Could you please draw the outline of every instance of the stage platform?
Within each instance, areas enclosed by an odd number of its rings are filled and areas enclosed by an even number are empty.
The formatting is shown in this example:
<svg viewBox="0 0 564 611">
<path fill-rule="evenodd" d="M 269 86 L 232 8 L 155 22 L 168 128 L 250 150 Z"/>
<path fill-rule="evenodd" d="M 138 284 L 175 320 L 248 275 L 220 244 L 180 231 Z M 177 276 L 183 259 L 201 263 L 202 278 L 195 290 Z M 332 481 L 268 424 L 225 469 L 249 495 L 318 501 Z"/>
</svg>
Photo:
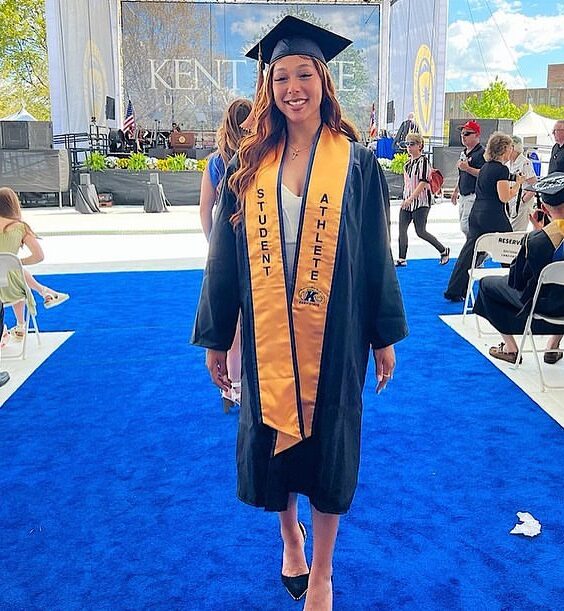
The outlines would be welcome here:
<svg viewBox="0 0 564 611">
<path fill-rule="evenodd" d="M 41 243 L 45 253 L 45 260 L 31 269 L 33 273 L 42 274 L 142 270 L 184 269 L 203 268 L 207 252 L 207 243 L 200 227 L 199 210 L 198 206 L 173 206 L 168 213 L 154 214 L 143 213 L 142 202 L 134 206 L 119 206 L 104 209 L 100 214 L 86 215 L 79 214 L 72 208 L 37 208 L 24 210 L 24 218 L 42 239 Z M 457 210 L 448 199 L 432 208 L 429 218 L 428 229 L 450 248 L 453 256 L 457 255 L 463 243 L 463 236 L 459 229 Z M 416 236 L 412 225 L 409 231 L 410 246 L 407 258 L 438 258 L 436 251 Z M 399 201 L 393 201 L 391 213 L 392 223 L 392 251 L 397 255 Z"/>
</svg>

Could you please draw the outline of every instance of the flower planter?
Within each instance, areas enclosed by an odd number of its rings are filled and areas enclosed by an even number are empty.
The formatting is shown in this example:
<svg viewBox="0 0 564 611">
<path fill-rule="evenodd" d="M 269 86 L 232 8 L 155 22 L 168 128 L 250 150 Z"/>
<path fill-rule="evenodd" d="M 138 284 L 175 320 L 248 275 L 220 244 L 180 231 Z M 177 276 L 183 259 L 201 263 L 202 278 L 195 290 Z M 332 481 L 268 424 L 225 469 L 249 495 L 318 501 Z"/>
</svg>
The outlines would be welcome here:
<svg viewBox="0 0 564 611">
<path fill-rule="evenodd" d="M 92 182 L 96 187 L 98 193 L 113 193 L 113 205 L 128 204 L 143 204 L 147 182 L 151 173 L 158 173 L 160 182 L 167 198 L 172 205 L 198 205 L 202 172 L 196 171 L 162 172 L 155 170 L 136 171 L 111 169 L 97 172 L 89 172 Z"/>
<path fill-rule="evenodd" d="M 394 198 L 401 199 L 403 196 L 404 181 L 403 174 L 396 174 L 385 169 L 382 169 L 387 182 L 390 196 L 390 198 Z"/>
</svg>

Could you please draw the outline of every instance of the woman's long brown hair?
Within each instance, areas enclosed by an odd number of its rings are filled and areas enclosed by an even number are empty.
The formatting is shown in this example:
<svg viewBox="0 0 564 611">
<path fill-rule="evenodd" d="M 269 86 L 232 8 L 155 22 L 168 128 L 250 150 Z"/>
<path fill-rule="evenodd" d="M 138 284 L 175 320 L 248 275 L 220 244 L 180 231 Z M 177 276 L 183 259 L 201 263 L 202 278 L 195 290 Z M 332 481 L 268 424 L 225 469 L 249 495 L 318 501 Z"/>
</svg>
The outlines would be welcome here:
<svg viewBox="0 0 564 611">
<path fill-rule="evenodd" d="M 0 217 L 12 220 L 4 227 L 3 232 L 5 232 L 12 224 L 19 222 L 25 226 L 26 232 L 35 235 L 27 223 L 21 220 L 21 209 L 19 199 L 16 193 L 11 188 L 5 187 L 0 187 Z"/>
<path fill-rule="evenodd" d="M 226 111 L 221 124 L 217 132 L 217 138 L 218 150 L 226 166 L 237 150 L 241 140 L 246 134 L 245 130 L 240 126 L 250 114 L 252 107 L 251 101 L 243 98 L 238 98 L 231 103 Z"/>
<path fill-rule="evenodd" d="M 229 179 L 228 186 L 237 198 L 237 210 L 231 220 L 234 225 L 238 224 L 242 219 L 244 214 L 244 202 L 245 196 L 251 185 L 258 167 L 268 152 L 276 147 L 283 137 L 286 129 L 286 121 L 284 116 L 278 109 L 275 103 L 272 84 L 273 78 L 273 66 L 270 64 L 266 77 L 265 83 L 256 99 L 253 111 L 255 120 L 255 131 L 243 139 L 239 148 L 239 166 Z M 322 85 L 322 99 L 320 111 L 322 123 L 328 126 L 332 131 L 345 134 L 351 141 L 359 141 L 359 135 L 355 126 L 342 116 L 341 109 L 336 97 L 334 84 L 327 66 L 316 58 L 304 57 L 311 60 L 321 79 Z"/>
</svg>

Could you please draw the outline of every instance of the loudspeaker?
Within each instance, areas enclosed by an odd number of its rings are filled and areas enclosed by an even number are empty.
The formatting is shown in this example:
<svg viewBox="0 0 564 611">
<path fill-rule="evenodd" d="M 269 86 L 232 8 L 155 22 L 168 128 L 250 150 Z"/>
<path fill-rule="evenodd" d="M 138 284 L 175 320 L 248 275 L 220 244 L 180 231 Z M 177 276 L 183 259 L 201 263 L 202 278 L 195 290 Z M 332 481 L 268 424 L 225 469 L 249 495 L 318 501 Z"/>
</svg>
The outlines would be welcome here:
<svg viewBox="0 0 564 611">
<path fill-rule="evenodd" d="M 394 101 L 390 101 L 387 103 L 386 110 L 386 123 L 394 123 L 395 119 L 395 114 Z"/>
<path fill-rule="evenodd" d="M 457 163 L 460 158 L 460 154 L 463 150 L 463 146 L 452 147 L 433 147 L 432 152 L 433 156 L 432 161 L 433 167 L 441 171 L 444 178 L 443 190 L 451 193 L 458 179 L 458 174 Z"/>
<path fill-rule="evenodd" d="M 29 150 L 45 150 L 53 148 L 53 130 L 51 122 L 28 122 L 29 146 Z"/>
<path fill-rule="evenodd" d="M 107 96 L 106 95 L 105 114 L 105 118 L 108 120 L 115 120 L 115 99 L 111 97 Z"/>
<path fill-rule="evenodd" d="M 28 149 L 29 147 L 28 123 L 24 121 L 5 121 L 0 123 L 2 134 L 2 148 L 9 150 Z"/>
<path fill-rule="evenodd" d="M 10 150 L 47 150 L 53 148 L 53 131 L 51 122 L 44 122 L 6 121 L 0 123 L 0 130 L 1 134 L 0 143 L 0 148 Z"/>
<path fill-rule="evenodd" d="M 490 135 L 496 131 L 500 131 L 508 135 L 512 135 L 513 131 L 513 121 L 508 119 L 476 119 L 476 121 L 480 126 L 481 131 L 480 136 L 481 143 L 485 146 Z M 449 122 L 449 146 L 453 146 L 457 147 L 461 146 L 460 127 L 466 123 L 468 119 L 451 119 Z"/>
</svg>

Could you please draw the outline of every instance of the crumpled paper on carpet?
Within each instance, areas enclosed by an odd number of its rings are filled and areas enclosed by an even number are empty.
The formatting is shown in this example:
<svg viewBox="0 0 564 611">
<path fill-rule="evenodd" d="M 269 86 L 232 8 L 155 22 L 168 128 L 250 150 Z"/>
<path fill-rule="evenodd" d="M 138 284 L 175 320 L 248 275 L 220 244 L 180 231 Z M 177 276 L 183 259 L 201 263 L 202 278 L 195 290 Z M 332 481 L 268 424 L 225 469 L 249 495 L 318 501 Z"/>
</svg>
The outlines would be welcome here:
<svg viewBox="0 0 564 611">
<path fill-rule="evenodd" d="M 520 520 L 510 532 L 509 534 L 513 534 L 531 537 L 538 536 L 541 532 L 541 523 L 533 517 L 529 512 L 517 512 L 517 516 Z"/>
</svg>

